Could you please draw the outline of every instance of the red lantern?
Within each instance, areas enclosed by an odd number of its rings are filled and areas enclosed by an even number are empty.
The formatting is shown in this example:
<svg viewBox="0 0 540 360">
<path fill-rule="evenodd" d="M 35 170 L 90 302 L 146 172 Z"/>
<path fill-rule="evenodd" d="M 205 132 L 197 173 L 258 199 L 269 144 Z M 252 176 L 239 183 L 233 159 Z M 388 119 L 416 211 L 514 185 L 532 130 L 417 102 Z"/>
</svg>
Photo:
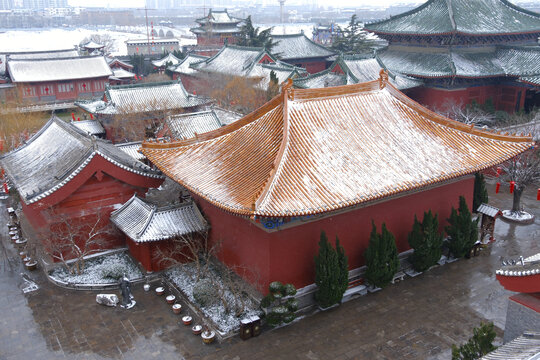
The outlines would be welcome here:
<svg viewBox="0 0 540 360">
<path fill-rule="evenodd" d="M 45 89 L 46 94 L 47 93 L 49 92 L 49 88 L 47 86 Z"/>
<path fill-rule="evenodd" d="M 8 186 L 6 182 L 3 183 L 4 191 L 6 194 L 10 192 L 9 191 Z"/>
<path fill-rule="evenodd" d="M 540 201 L 540 187 L 537 192 L 537 200 Z"/>
<path fill-rule="evenodd" d="M 0 140 L 0 151 L 3 151 L 4 147 L 4 141 L 2 140 Z"/>
<path fill-rule="evenodd" d="M 80 121 L 80 117 L 77 117 L 77 121 Z"/>
<path fill-rule="evenodd" d="M 513 181 L 511 181 L 510 184 L 510 193 L 512 194 L 514 191 L 515 186 L 515 182 Z"/>
<path fill-rule="evenodd" d="M 75 121 L 75 117 L 73 111 L 71 114 L 73 121 Z"/>
<path fill-rule="evenodd" d="M 83 83 L 83 85 L 82 85 L 85 90 L 87 86 L 87 85 Z"/>
<path fill-rule="evenodd" d="M 496 175 L 498 178 L 501 173 L 501 169 L 502 171 L 501 167 L 497 167 L 497 175 Z"/>
<path fill-rule="evenodd" d="M 90 116 L 92 120 L 94 119 L 93 116 L 94 115 L 90 113 Z"/>
<path fill-rule="evenodd" d="M 500 188 L 500 184 L 498 181 L 496 184 L 496 191 L 495 191 L 497 195 L 499 192 Z"/>
</svg>

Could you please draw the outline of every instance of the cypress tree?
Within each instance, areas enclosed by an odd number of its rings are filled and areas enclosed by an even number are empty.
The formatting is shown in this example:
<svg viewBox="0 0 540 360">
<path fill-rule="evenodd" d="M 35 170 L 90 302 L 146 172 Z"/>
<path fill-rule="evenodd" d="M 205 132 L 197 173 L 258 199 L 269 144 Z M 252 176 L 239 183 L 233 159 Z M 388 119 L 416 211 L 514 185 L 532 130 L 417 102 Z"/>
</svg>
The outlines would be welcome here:
<svg viewBox="0 0 540 360">
<path fill-rule="evenodd" d="M 398 252 L 393 234 L 387 230 L 385 223 L 382 226 L 382 233 L 378 234 L 374 222 L 372 222 L 372 232 L 371 232 L 369 245 L 365 252 L 365 257 L 367 266 L 366 277 L 367 281 L 372 285 L 378 287 L 383 287 L 389 284 L 399 267 Z"/>
<path fill-rule="evenodd" d="M 479 206 L 483 203 L 488 203 L 489 200 L 484 175 L 480 173 L 475 173 L 475 177 L 473 197 L 473 206 L 472 211 L 476 213 Z"/>
<path fill-rule="evenodd" d="M 338 254 L 330 244 L 324 231 L 322 230 L 319 243 L 319 253 L 315 256 L 316 276 L 315 281 L 318 287 L 315 296 L 317 303 L 323 308 L 329 307 L 341 301 L 342 295 L 340 280 L 341 278 Z"/>
<path fill-rule="evenodd" d="M 345 250 L 340 244 L 338 237 L 336 235 L 336 250 L 338 258 L 339 270 L 339 285 L 340 283 L 339 292 L 341 293 L 340 302 L 344 293 L 347 289 L 349 282 L 348 259 L 345 254 Z"/>
<path fill-rule="evenodd" d="M 450 218 L 448 220 L 449 224 L 445 229 L 449 237 L 448 244 L 450 251 L 454 257 L 459 258 L 468 255 L 471 249 L 478 240 L 478 219 L 473 222 L 471 213 L 463 196 L 460 196 L 459 201 L 459 207 L 457 212 L 452 206 Z"/>
<path fill-rule="evenodd" d="M 414 251 L 410 258 L 411 263 L 414 269 L 419 272 L 427 270 L 431 266 L 435 265 L 442 255 L 442 250 L 443 236 L 438 230 L 438 218 L 436 214 L 434 217 L 430 209 L 429 211 L 424 213 L 424 217 L 422 223 L 417 220 L 416 215 L 414 220 L 413 229 L 408 237 L 409 244 Z"/>
</svg>

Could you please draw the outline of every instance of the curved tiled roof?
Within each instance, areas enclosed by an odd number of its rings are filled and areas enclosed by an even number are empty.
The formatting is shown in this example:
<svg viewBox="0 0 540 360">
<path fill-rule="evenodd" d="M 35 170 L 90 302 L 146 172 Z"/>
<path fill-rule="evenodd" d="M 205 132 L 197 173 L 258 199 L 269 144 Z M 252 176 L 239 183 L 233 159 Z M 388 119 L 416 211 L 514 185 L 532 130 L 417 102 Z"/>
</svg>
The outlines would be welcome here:
<svg viewBox="0 0 540 360">
<path fill-rule="evenodd" d="M 277 43 L 272 48 L 271 53 L 275 55 L 276 57 L 285 61 L 289 59 L 302 59 L 307 58 L 328 57 L 336 54 L 332 51 L 321 45 L 314 42 L 305 36 L 303 32 L 299 34 L 272 35 L 272 39 Z"/>
<path fill-rule="evenodd" d="M 177 139 L 188 139 L 197 136 L 197 134 L 201 134 L 207 132 L 220 128 L 224 124 L 222 124 L 214 111 L 208 110 L 210 111 L 205 111 L 169 116 L 166 120 L 167 125 L 172 136 Z"/>
<path fill-rule="evenodd" d="M 135 195 L 120 208 L 111 213 L 110 220 L 122 231 L 134 241 L 138 243 L 163 240 L 191 233 L 205 231 L 208 227 L 207 223 L 195 204 L 192 202 L 171 206 L 159 208 L 155 205 L 149 204 Z"/>
<path fill-rule="evenodd" d="M 327 212 L 386 197 L 405 191 L 417 189 L 478 171 L 502 162 L 524 151 L 532 145 L 531 138 L 500 135 L 479 130 L 437 115 L 411 100 L 383 79 L 377 81 L 331 88 L 298 90 L 285 87 L 283 93 L 252 113 L 232 124 L 190 140 L 166 143 L 143 143 L 142 153 L 168 176 L 218 207 L 237 214 L 274 217 L 303 215 Z"/>
<path fill-rule="evenodd" d="M 179 65 L 178 64 L 182 61 L 179 59 L 171 53 L 168 53 L 166 56 L 158 60 L 152 60 L 151 62 L 153 66 L 157 67 L 161 67 L 166 65 L 169 63 L 173 66 Z"/>
<path fill-rule="evenodd" d="M 162 177 L 159 172 L 132 158 L 110 143 L 92 137 L 58 118 L 54 117 L 49 120 L 45 126 L 24 145 L 0 157 L 0 165 L 5 169 L 6 173 L 17 189 L 22 199 L 29 204 L 48 196 L 62 187 L 87 166 L 94 156 L 99 155 L 120 168 L 144 176 L 158 178 Z"/>
<path fill-rule="evenodd" d="M 388 19 L 365 25 L 365 29 L 374 33 L 387 34 L 431 35 L 456 33 L 476 35 L 513 34 L 535 32 L 540 32 L 540 14 L 517 7 L 506 0 L 428 0 L 426 3 L 412 10 Z"/>
</svg>

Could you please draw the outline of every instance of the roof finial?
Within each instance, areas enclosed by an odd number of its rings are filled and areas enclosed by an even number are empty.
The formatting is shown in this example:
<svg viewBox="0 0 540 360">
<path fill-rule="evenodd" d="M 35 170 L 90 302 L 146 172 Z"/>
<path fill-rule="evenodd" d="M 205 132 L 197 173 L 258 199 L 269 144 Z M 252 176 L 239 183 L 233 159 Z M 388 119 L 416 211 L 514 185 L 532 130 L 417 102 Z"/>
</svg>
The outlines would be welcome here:
<svg viewBox="0 0 540 360">
<path fill-rule="evenodd" d="M 380 76 L 379 80 L 380 88 L 381 90 L 385 88 L 388 81 L 388 73 L 385 69 L 381 69 L 380 72 Z"/>
<path fill-rule="evenodd" d="M 293 99 L 294 97 L 293 91 L 292 90 L 293 84 L 293 80 L 290 78 L 288 78 L 286 83 L 283 83 L 282 86 L 282 92 L 284 96 L 290 99 Z"/>
</svg>

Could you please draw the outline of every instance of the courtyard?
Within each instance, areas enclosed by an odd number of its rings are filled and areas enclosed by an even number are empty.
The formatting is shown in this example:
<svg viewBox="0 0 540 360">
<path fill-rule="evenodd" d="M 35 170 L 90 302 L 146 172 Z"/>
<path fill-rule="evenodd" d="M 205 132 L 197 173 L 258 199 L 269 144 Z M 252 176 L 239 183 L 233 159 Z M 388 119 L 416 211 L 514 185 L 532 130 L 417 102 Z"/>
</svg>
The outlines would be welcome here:
<svg viewBox="0 0 540 360">
<path fill-rule="evenodd" d="M 244 342 L 237 337 L 207 346 L 186 327 L 180 324 L 180 316 L 174 315 L 162 297 L 144 291 L 141 284 L 134 286 L 133 291 L 137 305 L 131 310 L 103 307 L 95 303 L 96 292 L 66 290 L 49 283 L 42 272 L 25 272 L 7 235 L 6 227 L 1 228 L 0 285 L 3 295 L 0 299 L 0 359 L 179 359 L 330 359 L 450 359 L 450 345 L 463 342 L 472 335 L 472 328 L 484 321 L 495 322 L 499 343 L 502 338 L 509 292 L 503 289 L 495 279 L 495 271 L 504 259 L 527 256 L 540 252 L 540 208 L 536 199 L 536 188 L 528 188 L 523 196 L 522 205 L 537 216 L 533 224 L 523 226 L 497 221 L 495 232 L 497 241 L 492 244 L 477 257 L 462 260 L 433 269 L 421 275 L 390 286 L 382 291 L 355 299 L 327 312 L 310 315 L 289 326 L 264 332 L 258 337 Z M 494 194 L 494 183 L 489 183 L 490 204 L 504 209 L 511 207 L 511 195 L 503 188 L 499 194 Z M 22 290 L 26 283 L 21 274 L 27 274 L 40 288 L 25 294 Z M 7 213 L 3 210 L 0 215 L 3 222 L 7 223 Z"/>
</svg>

